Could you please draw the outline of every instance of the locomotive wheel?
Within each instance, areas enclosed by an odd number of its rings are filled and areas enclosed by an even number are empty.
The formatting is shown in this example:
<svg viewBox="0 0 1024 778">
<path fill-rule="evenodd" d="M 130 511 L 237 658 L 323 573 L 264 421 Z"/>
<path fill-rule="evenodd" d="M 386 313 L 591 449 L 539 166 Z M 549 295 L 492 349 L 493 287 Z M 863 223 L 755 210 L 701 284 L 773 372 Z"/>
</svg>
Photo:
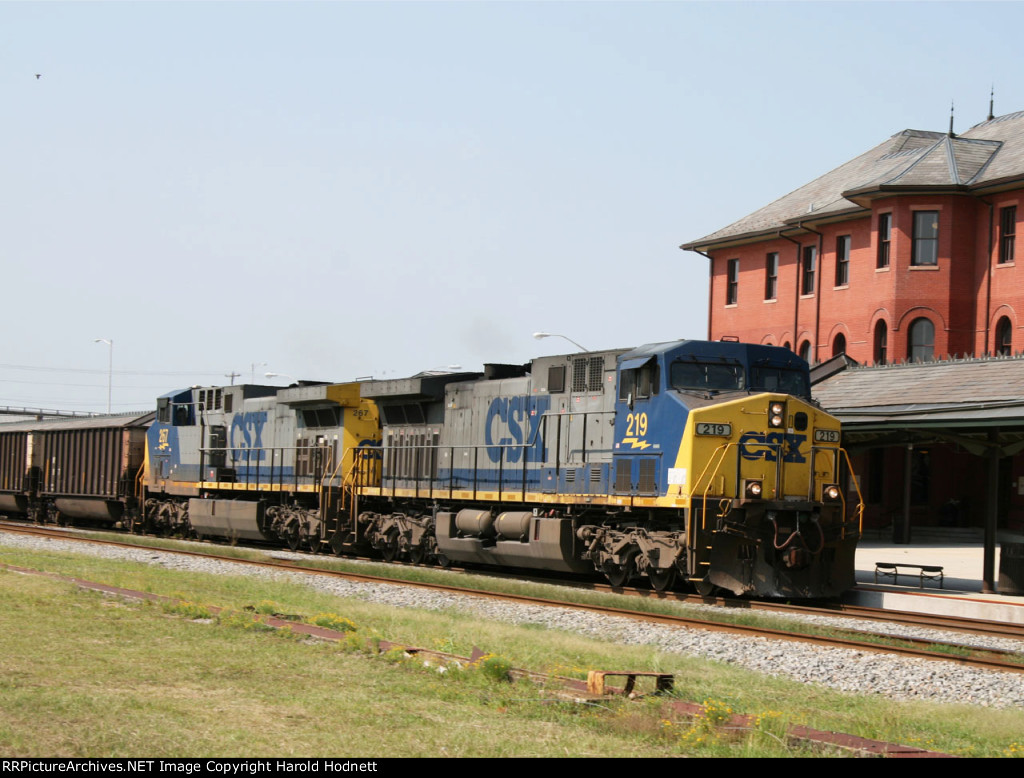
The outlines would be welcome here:
<svg viewBox="0 0 1024 778">
<path fill-rule="evenodd" d="M 634 550 L 632 553 L 628 553 L 623 556 L 624 561 L 620 564 L 609 561 L 604 563 L 602 567 L 602 571 L 613 588 L 620 588 L 626 584 L 633 576 L 635 572 L 635 558 L 638 551 Z"/>
<path fill-rule="evenodd" d="M 382 555 L 385 561 L 390 562 L 394 561 L 398 555 L 399 550 L 398 543 L 397 533 L 391 533 L 386 538 L 380 549 Z"/>
<path fill-rule="evenodd" d="M 286 530 L 286 541 L 289 548 L 293 552 L 297 551 L 301 545 L 301 538 L 298 526 L 294 525 Z"/>
<path fill-rule="evenodd" d="M 648 570 L 648 576 L 652 589 L 659 592 L 664 592 L 672 589 L 677 577 L 677 572 L 675 567 L 655 570 L 653 569 Z"/>
<path fill-rule="evenodd" d="M 711 597 L 715 590 L 715 586 L 709 582 L 705 580 L 694 582 L 694 587 L 698 594 L 699 594 L 703 597 Z"/>
<path fill-rule="evenodd" d="M 423 562 L 425 555 L 424 549 L 420 546 L 415 546 L 409 550 L 409 559 L 412 564 L 419 565 Z"/>
<path fill-rule="evenodd" d="M 442 553 L 437 553 L 435 556 L 435 560 L 438 566 L 442 568 L 448 568 L 452 565 L 451 560 Z"/>
<path fill-rule="evenodd" d="M 612 588 L 621 588 L 630 579 L 630 572 L 627 565 L 619 565 L 608 562 L 603 567 L 603 572 Z"/>
</svg>

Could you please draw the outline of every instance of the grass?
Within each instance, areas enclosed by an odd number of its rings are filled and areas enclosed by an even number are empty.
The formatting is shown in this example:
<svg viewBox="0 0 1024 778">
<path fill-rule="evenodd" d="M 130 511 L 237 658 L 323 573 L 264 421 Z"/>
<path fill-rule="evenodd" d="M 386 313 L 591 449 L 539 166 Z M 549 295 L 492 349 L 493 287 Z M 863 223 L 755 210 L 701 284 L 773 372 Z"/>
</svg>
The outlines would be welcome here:
<svg viewBox="0 0 1024 778">
<path fill-rule="evenodd" d="M 373 575 L 416 583 L 440 583 L 493 592 L 530 596 L 583 604 L 611 606 L 646 613 L 690 617 L 710 622 L 747 627 L 775 629 L 805 635 L 842 638 L 885 647 L 910 647 L 948 656 L 967 657 L 981 652 L 962 646 L 937 644 L 932 647 L 917 645 L 898 637 L 837 628 L 766 613 L 744 610 L 714 609 L 655 598 L 625 598 L 621 596 L 513 579 L 436 570 L 432 568 L 347 560 L 326 556 L 310 556 L 299 563 L 305 567 Z M 173 539 L 129 536 L 119 533 L 90 533 L 91 537 L 103 537 L 132 544 L 153 545 L 170 550 L 197 550 L 197 545 Z M 222 555 L 254 561 L 269 561 L 275 552 L 217 544 L 198 547 Z M 1015 655 L 999 655 L 1000 660 L 1024 665 L 1024 657 Z"/>
<path fill-rule="evenodd" d="M 102 597 L 58 581 L 0 571 L 0 756 L 426 756 L 801 756 L 821 753 L 786 743 L 781 734 L 790 723 L 978 757 L 1018 755 L 1024 746 L 1023 712 L 903 702 L 840 693 L 642 646 L 617 646 L 565 633 L 481 621 L 459 613 L 396 609 L 316 592 L 304 586 L 241 576 L 207 576 L 64 553 L 31 553 L 0 547 L 0 561 L 178 597 L 190 605 L 168 609 Z M 712 713 L 696 722 L 671 716 L 660 698 L 584 705 L 560 699 L 552 689 L 500 680 L 507 665 L 585 678 L 586 669 L 671 671 L 680 699 L 709 703 Z M 355 626 L 347 634 L 360 637 L 336 646 L 243 627 L 249 618 L 210 619 L 207 605 L 243 612 L 248 607 Z M 398 654 L 386 657 L 353 650 L 374 634 L 392 641 L 469 655 L 475 646 L 496 656 L 488 673 L 476 668 L 438 669 Z M 734 732 L 723 728 L 717 712 L 726 708 L 758 717 L 754 731 Z"/>
</svg>

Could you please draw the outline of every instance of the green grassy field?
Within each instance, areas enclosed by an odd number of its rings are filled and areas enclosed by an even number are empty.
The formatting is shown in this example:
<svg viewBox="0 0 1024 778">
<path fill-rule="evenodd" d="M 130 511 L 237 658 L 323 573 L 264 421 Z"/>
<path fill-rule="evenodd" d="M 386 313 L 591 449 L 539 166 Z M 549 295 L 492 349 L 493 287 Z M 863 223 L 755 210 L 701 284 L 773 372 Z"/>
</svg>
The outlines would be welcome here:
<svg viewBox="0 0 1024 778">
<path fill-rule="evenodd" d="M 1024 712 L 903 702 L 840 693 L 644 647 L 613 645 L 564 633 L 479 620 L 466 615 L 393 608 L 328 596 L 297 584 L 281 584 L 244 576 L 207 576 L 69 554 L 25 552 L 0 546 L 0 562 L 47 570 L 105 583 L 175 596 L 198 605 L 178 610 L 103 597 L 59 581 L 0 571 L 0 756 L 248 757 L 531 756 L 817 756 L 824 752 L 789 744 L 780 736 L 790 722 L 958 754 L 981 756 L 1015 756 L 1024 742 Z M 671 717 L 661 698 L 580 704 L 532 683 L 506 683 L 477 668 L 424 666 L 423 660 L 356 650 L 371 637 L 469 655 L 476 646 L 517 667 L 584 678 L 588 669 L 673 672 L 677 698 L 758 716 L 760 724 L 752 731 L 736 732 L 713 726 L 715 717 L 694 722 Z M 202 604 L 229 608 L 262 607 L 299 615 L 336 614 L 355 624 L 354 638 L 342 644 L 308 641 L 246 627 L 247 618 L 203 619 Z"/>
</svg>

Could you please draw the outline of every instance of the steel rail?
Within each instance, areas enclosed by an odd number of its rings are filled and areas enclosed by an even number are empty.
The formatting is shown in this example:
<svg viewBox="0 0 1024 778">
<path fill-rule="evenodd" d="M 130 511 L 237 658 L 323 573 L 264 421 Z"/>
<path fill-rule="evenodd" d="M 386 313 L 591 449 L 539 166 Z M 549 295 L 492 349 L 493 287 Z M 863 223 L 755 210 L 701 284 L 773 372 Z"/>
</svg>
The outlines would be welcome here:
<svg viewBox="0 0 1024 778">
<path fill-rule="evenodd" d="M 1007 672 L 1024 673 L 1024 665 L 992 658 L 996 652 L 989 649 L 976 649 L 960 645 L 891 636 L 877 636 L 883 639 L 936 647 L 949 647 L 970 652 L 967 656 L 959 656 L 904 646 L 796 632 L 764 627 L 730 624 L 683 616 L 651 613 L 622 608 L 489 591 L 451 585 L 392 578 L 384 576 L 267 561 L 250 560 L 195 551 L 181 550 L 72 535 L 65 531 L 49 530 L 29 525 L 14 527 L 3 525 L 3 530 L 112 546 L 196 556 L 258 568 L 280 569 L 312 575 L 323 575 L 361 582 L 411 586 L 423 589 L 514 603 L 563 608 L 677 627 L 683 627 L 746 637 L 758 637 L 804 643 L 829 648 L 843 648 L 938 661 L 952 662 L 965 666 Z"/>
</svg>

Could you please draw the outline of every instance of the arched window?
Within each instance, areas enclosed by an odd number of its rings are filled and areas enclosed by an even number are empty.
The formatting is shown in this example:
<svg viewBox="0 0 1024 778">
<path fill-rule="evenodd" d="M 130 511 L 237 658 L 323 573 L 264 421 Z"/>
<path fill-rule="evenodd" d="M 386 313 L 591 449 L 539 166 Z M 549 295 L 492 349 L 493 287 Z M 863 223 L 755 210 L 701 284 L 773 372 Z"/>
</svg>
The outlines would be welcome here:
<svg viewBox="0 0 1024 778">
<path fill-rule="evenodd" d="M 793 350 L 789 341 L 785 341 L 783 344 L 783 348 L 790 350 Z"/>
<path fill-rule="evenodd" d="M 997 324 L 995 332 L 995 342 L 993 352 L 998 355 L 1003 355 L 1008 356 L 1012 354 L 1012 325 L 1008 317 L 1002 317 Z"/>
<path fill-rule="evenodd" d="M 809 341 L 805 339 L 801 344 L 798 352 L 800 357 L 809 363 L 810 363 L 811 359 L 811 345 Z"/>
<path fill-rule="evenodd" d="M 874 363 L 881 365 L 887 364 L 887 325 L 884 320 L 880 320 L 876 323 L 874 335 Z"/>
<path fill-rule="evenodd" d="M 913 362 L 923 362 L 932 361 L 934 357 L 934 325 L 928 318 L 918 318 L 912 322 L 909 329 L 908 348 L 908 359 Z"/>
<path fill-rule="evenodd" d="M 846 352 L 846 341 L 845 337 L 841 332 L 834 338 L 832 350 L 832 356 L 835 357 Z"/>
</svg>

